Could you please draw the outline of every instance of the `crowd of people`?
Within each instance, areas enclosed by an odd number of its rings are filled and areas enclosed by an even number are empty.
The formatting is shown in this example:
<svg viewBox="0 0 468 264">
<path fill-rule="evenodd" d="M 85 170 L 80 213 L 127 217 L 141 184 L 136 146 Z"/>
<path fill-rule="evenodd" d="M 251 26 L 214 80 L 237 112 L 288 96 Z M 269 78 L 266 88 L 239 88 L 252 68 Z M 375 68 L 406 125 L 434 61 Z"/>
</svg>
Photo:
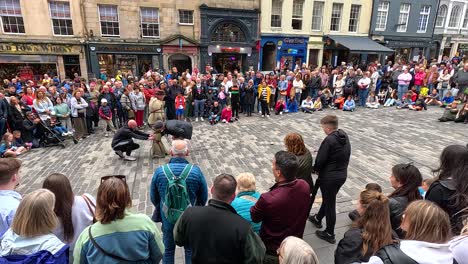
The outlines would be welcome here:
<svg viewBox="0 0 468 264">
<path fill-rule="evenodd" d="M 175 66 L 166 73 L 151 70 L 138 78 L 131 72 L 120 72 L 113 78 L 108 78 L 104 72 L 97 78 L 86 80 L 75 74 L 74 78 L 61 79 L 56 76 L 52 77 L 45 73 L 38 81 L 17 78 L 5 79 L 0 91 L 0 135 L 2 139 L 0 155 L 14 157 L 33 147 L 46 146 L 71 138 L 76 143 L 94 133 L 101 119 L 106 125 L 106 136 L 132 119 L 137 122 L 137 127 L 141 129 L 146 125 L 152 126 L 157 120 L 174 119 L 192 121 L 207 121 L 214 125 L 220 122 L 227 123 L 238 121 L 242 113 L 248 118 L 257 111 L 262 117 L 270 117 L 271 113 L 279 114 L 299 112 L 311 113 L 328 108 L 353 112 L 359 107 L 375 108 L 395 106 L 399 109 L 426 110 L 431 104 L 445 108 L 441 122 L 451 121 L 468 123 L 468 64 L 445 58 L 442 62 L 427 64 L 427 62 L 404 64 L 388 62 L 385 66 L 375 62 L 360 66 L 343 63 L 337 67 L 326 66 L 318 67 L 297 64 L 294 69 L 278 69 L 266 74 L 258 71 L 217 73 L 209 64 L 202 73 L 196 68 L 180 73 Z"/>
<path fill-rule="evenodd" d="M 256 176 L 250 173 L 242 173 L 236 177 L 223 173 L 214 178 L 209 189 L 202 168 L 188 162 L 189 149 L 187 141 L 175 136 L 171 143 L 169 162 L 156 168 L 150 186 L 150 199 L 155 208 L 152 217 L 132 212 L 132 197 L 124 175 L 102 176 L 96 198 L 89 194 L 75 195 L 67 175 L 53 173 L 44 180 L 42 187 L 23 196 L 15 190 L 23 178 L 20 172 L 22 162 L 14 158 L 0 159 L 0 261 L 26 263 L 157 263 L 174 263 L 176 245 L 184 247 L 185 263 L 261 263 L 314 264 L 320 262 L 312 247 L 302 239 L 307 220 L 317 227 L 316 237 L 335 245 L 336 196 L 346 180 L 351 148 L 347 133 L 338 127 L 338 117 L 328 114 L 319 123 L 326 135 L 314 160 L 301 135 L 297 133 L 288 133 L 284 139 L 284 150 L 276 153 L 272 159 L 272 172 L 275 183 L 266 193 L 259 193 L 256 187 Z M 468 146 L 449 145 L 441 153 L 439 166 L 433 170 L 434 177 L 423 177 L 418 168 L 411 163 L 394 165 L 390 173 L 389 183 L 395 191 L 385 195 L 377 183 L 369 183 L 359 195 L 356 210 L 348 214 L 354 223 L 338 243 L 335 253 L 335 263 L 400 263 L 441 264 L 466 263 L 468 243 Z M 319 188 L 322 195 L 322 204 L 317 214 L 309 215 Z M 155 222 L 162 222 L 161 233 Z M 324 231 L 322 224 L 323 217 L 327 221 Z M 318 175 L 314 182 L 313 174 Z"/>
</svg>

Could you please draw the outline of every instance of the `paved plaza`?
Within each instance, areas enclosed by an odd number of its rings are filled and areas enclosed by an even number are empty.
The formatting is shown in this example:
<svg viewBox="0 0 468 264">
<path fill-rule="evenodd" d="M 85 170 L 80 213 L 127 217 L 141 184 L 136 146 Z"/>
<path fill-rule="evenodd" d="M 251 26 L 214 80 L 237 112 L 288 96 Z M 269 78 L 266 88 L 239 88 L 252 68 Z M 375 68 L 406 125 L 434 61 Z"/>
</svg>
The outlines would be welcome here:
<svg viewBox="0 0 468 264">
<path fill-rule="evenodd" d="M 343 213 L 350 211 L 355 206 L 357 194 L 370 182 L 375 182 L 381 185 L 387 194 L 392 190 L 388 180 L 393 164 L 411 162 L 420 169 L 424 178 L 431 177 L 431 169 L 436 167 L 441 150 L 449 144 L 468 144 L 468 125 L 437 122 L 443 110 L 437 107 L 430 107 L 428 111 L 416 112 L 391 108 L 375 110 L 361 109 L 353 113 L 329 110 L 311 114 L 297 113 L 261 119 L 258 115 L 248 118 L 241 115 L 241 121 L 231 124 L 219 124 L 211 127 L 208 123 L 194 123 L 194 134 L 191 144 L 192 150 L 188 161 L 201 166 L 209 185 L 216 175 L 224 172 L 236 175 L 242 172 L 252 172 L 256 177 L 258 191 L 265 192 L 275 183 L 271 170 L 274 152 L 284 149 L 283 138 L 289 132 L 298 132 L 303 135 L 307 145 L 312 152 L 317 151 L 325 135 L 319 125 L 320 118 L 330 113 L 336 114 L 340 119 L 340 127 L 348 133 L 352 146 L 352 152 L 348 179 L 339 193 L 337 211 Z M 79 194 L 86 192 L 95 195 L 102 176 L 113 174 L 122 174 L 127 176 L 127 181 L 131 189 L 135 210 L 150 215 L 154 209 L 149 198 L 149 186 L 153 173 L 157 167 L 169 160 L 152 160 L 149 156 L 150 142 L 137 141 L 142 147 L 132 155 L 138 157 L 137 161 L 132 162 L 120 160 L 110 148 L 111 137 L 103 137 L 104 131 L 102 127 L 97 133 L 75 145 L 67 141 L 65 150 L 59 147 L 34 150 L 21 158 L 24 162 L 22 170 L 23 180 L 19 190 L 23 194 L 41 187 L 44 178 L 54 172 L 60 172 L 69 176 L 75 192 Z M 332 263 L 334 247 L 320 241 L 313 235 L 316 229 L 307 223 L 304 239 L 312 245 L 319 255 L 321 263 Z M 346 214 L 340 214 L 337 225 L 337 241 L 349 225 Z M 319 204 L 315 203 L 313 210 L 317 210 Z M 182 263 L 180 256 L 177 263 Z"/>
</svg>

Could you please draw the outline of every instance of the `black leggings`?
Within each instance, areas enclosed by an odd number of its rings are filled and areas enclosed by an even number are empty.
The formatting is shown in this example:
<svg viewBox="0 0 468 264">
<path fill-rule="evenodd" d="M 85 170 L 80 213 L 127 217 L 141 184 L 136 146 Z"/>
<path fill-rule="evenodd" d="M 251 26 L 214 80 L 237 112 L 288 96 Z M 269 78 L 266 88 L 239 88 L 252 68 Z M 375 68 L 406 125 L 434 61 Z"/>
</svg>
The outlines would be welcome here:
<svg viewBox="0 0 468 264">
<path fill-rule="evenodd" d="M 132 151 L 138 149 L 139 147 L 139 145 L 133 142 L 134 141 L 130 139 L 130 140 L 117 143 L 113 148 L 114 151 L 120 151 L 125 152 L 127 156 L 130 156 Z"/>
<path fill-rule="evenodd" d="M 334 230 L 336 222 L 336 197 L 341 187 L 345 183 L 346 179 L 342 179 L 338 180 L 331 180 L 325 181 L 319 180 L 319 185 L 323 200 L 321 206 L 317 215 L 317 220 L 321 221 L 325 216 L 326 220 L 326 227 L 325 231 L 330 234 L 334 234 Z"/>
<path fill-rule="evenodd" d="M 260 111 L 262 111 L 262 115 L 270 115 L 269 111 L 269 107 L 267 101 L 261 100 L 263 101 L 259 101 L 261 102 L 261 106 L 262 110 Z"/>
</svg>

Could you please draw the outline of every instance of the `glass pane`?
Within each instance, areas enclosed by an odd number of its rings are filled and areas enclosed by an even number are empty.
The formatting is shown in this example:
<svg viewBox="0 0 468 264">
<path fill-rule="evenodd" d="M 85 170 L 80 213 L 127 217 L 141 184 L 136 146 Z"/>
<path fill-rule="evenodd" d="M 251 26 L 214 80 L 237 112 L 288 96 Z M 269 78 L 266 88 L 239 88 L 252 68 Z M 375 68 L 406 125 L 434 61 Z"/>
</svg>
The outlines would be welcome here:
<svg viewBox="0 0 468 264">
<path fill-rule="evenodd" d="M 244 32 L 237 26 L 233 24 L 229 23 L 222 23 L 217 26 L 217 27 L 213 33 L 212 40 L 212 41 L 221 42 L 245 42 L 246 40 Z"/>
</svg>

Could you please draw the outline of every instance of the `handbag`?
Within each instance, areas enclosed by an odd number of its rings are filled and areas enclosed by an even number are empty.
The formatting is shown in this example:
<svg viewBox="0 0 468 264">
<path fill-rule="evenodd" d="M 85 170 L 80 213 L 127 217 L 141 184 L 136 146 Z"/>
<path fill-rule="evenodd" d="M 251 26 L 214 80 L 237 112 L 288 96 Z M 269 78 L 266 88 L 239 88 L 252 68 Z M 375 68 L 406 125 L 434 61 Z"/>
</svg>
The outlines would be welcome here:
<svg viewBox="0 0 468 264">
<path fill-rule="evenodd" d="M 135 118 L 135 114 L 134 110 L 130 109 L 131 110 L 127 110 L 127 115 L 129 119 L 131 119 Z"/>
<path fill-rule="evenodd" d="M 96 223 L 97 221 L 95 217 L 95 212 L 96 206 L 91 200 L 91 199 L 84 194 L 80 197 L 82 197 L 86 203 L 88 208 L 90 212 L 93 217 L 93 223 Z"/>
</svg>

